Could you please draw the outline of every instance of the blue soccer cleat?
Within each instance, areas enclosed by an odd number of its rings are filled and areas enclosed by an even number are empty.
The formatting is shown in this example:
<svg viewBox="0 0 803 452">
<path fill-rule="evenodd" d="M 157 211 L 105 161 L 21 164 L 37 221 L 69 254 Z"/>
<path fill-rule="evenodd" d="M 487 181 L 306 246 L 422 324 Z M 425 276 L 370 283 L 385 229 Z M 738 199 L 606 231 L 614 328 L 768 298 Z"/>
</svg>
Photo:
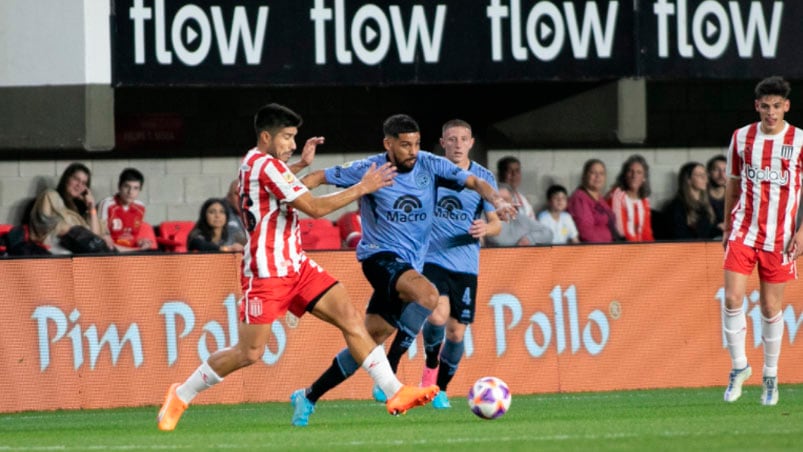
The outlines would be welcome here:
<svg viewBox="0 0 803 452">
<path fill-rule="evenodd" d="M 436 409 L 447 409 L 452 408 L 447 395 L 446 391 L 440 391 L 434 398 L 432 402 L 432 406 Z"/>
<path fill-rule="evenodd" d="M 380 387 L 376 385 L 374 385 L 372 389 L 372 393 L 374 400 L 381 403 L 385 403 L 387 401 L 387 397 Z"/>
<path fill-rule="evenodd" d="M 294 410 L 292 420 L 292 426 L 307 426 L 310 415 L 314 412 L 315 408 L 314 404 L 307 399 L 305 393 L 305 389 L 300 389 L 293 392 L 290 398 Z"/>
</svg>

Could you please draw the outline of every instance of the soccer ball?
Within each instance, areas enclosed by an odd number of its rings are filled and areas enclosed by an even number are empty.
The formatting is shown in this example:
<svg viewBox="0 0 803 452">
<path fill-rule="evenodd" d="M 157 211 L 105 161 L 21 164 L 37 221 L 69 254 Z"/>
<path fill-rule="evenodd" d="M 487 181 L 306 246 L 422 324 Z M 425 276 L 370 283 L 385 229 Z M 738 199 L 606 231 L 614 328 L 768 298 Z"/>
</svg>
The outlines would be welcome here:
<svg viewBox="0 0 803 452">
<path fill-rule="evenodd" d="M 472 412 L 479 417 L 485 419 L 495 419 L 504 415 L 509 409 L 511 402 L 511 393 L 506 383 L 497 377 L 489 376 L 478 379 L 470 389 L 468 395 L 468 403 Z"/>
</svg>

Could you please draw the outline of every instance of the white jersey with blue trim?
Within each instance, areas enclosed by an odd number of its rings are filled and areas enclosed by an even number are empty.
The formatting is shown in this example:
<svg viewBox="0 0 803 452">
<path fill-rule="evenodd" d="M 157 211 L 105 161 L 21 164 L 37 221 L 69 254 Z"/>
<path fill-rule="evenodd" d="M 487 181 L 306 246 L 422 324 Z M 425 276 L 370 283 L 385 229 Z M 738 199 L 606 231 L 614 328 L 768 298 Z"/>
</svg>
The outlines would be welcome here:
<svg viewBox="0 0 803 452">
<path fill-rule="evenodd" d="M 362 223 L 362 238 L 356 250 L 357 259 L 361 261 L 376 253 L 387 251 L 394 252 L 420 272 L 423 268 L 424 257 L 428 246 L 433 223 L 436 188 L 440 186 L 463 187 L 466 180 L 471 174 L 444 158 L 425 151 L 419 151 L 416 162 L 411 171 L 397 174 L 392 185 L 383 188 L 360 199 L 360 212 Z M 324 170 L 327 183 L 342 187 L 348 187 L 359 183 L 371 164 L 380 166 L 388 161 L 386 152 L 333 167 Z"/>
<path fill-rule="evenodd" d="M 444 187 L 437 187 L 437 202 L 435 206 L 435 218 L 428 251 L 424 262 L 435 264 L 448 270 L 461 273 L 478 274 L 480 245 L 479 240 L 472 237 L 468 231 L 474 220 L 482 218 L 483 212 L 492 212 L 496 210 L 492 204 L 485 200 L 474 190 L 455 189 Z M 487 182 L 496 190 L 497 186 L 494 175 L 484 167 L 472 161 L 469 166 L 468 171 Z"/>
</svg>

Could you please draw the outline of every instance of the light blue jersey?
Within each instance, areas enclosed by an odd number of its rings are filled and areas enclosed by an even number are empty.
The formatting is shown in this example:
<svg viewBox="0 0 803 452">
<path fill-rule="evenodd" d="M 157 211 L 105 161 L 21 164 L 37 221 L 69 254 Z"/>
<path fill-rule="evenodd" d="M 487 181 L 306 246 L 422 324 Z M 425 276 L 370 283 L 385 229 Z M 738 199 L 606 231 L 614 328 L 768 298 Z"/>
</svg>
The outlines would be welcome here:
<svg viewBox="0 0 803 452">
<path fill-rule="evenodd" d="M 461 188 L 471 173 L 458 167 L 448 160 L 425 151 L 419 151 L 415 165 L 410 172 L 397 174 L 392 185 L 360 198 L 360 212 L 362 223 L 362 238 L 356 250 L 357 259 L 361 261 L 376 253 L 387 251 L 394 252 L 420 272 L 423 268 L 424 258 L 428 246 L 433 223 L 436 189 L 440 186 L 450 186 L 456 189 Z M 348 187 L 359 183 L 372 163 L 380 166 L 388 161 L 385 152 L 360 160 L 325 169 L 326 182 L 341 187 Z"/>
<path fill-rule="evenodd" d="M 494 206 L 485 200 L 474 190 L 455 190 L 445 187 L 438 187 L 437 192 L 437 203 L 435 207 L 435 218 L 428 251 L 425 259 L 426 263 L 432 263 L 451 271 L 478 275 L 480 242 L 467 232 L 473 221 L 482 217 L 483 212 L 490 212 L 495 211 Z M 472 161 L 469 167 L 468 171 L 487 182 L 496 190 L 497 186 L 494 175 L 484 167 Z"/>
</svg>

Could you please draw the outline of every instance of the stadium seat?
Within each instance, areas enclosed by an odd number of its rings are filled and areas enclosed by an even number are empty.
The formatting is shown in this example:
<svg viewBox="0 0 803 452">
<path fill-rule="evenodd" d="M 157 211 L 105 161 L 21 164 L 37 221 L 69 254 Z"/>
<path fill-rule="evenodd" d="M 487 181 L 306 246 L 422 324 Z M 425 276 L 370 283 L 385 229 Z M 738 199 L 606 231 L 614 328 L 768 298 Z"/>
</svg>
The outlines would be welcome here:
<svg viewBox="0 0 803 452">
<path fill-rule="evenodd" d="M 143 239 L 147 239 L 151 241 L 151 246 L 148 250 L 158 250 L 159 246 L 154 229 L 150 224 L 146 222 L 142 222 L 140 227 L 139 234 L 139 238 Z"/>
<path fill-rule="evenodd" d="M 298 220 L 301 233 L 302 247 L 307 250 L 328 250 L 341 249 L 341 242 L 339 229 L 329 220 L 321 218 L 319 219 L 306 218 Z"/>
<path fill-rule="evenodd" d="M 0 255 L 4 254 L 6 250 L 6 245 L 5 238 L 8 233 L 14 226 L 10 224 L 0 224 Z"/>
<path fill-rule="evenodd" d="M 187 239 L 190 232 L 194 226 L 194 221 L 166 221 L 161 223 L 158 227 L 158 235 L 156 239 L 159 246 L 163 251 L 174 252 L 187 252 Z"/>
<path fill-rule="evenodd" d="M 356 248 L 362 236 L 361 225 L 361 221 L 358 210 L 345 213 L 338 219 L 336 223 L 340 233 L 340 238 L 347 248 Z"/>
</svg>

